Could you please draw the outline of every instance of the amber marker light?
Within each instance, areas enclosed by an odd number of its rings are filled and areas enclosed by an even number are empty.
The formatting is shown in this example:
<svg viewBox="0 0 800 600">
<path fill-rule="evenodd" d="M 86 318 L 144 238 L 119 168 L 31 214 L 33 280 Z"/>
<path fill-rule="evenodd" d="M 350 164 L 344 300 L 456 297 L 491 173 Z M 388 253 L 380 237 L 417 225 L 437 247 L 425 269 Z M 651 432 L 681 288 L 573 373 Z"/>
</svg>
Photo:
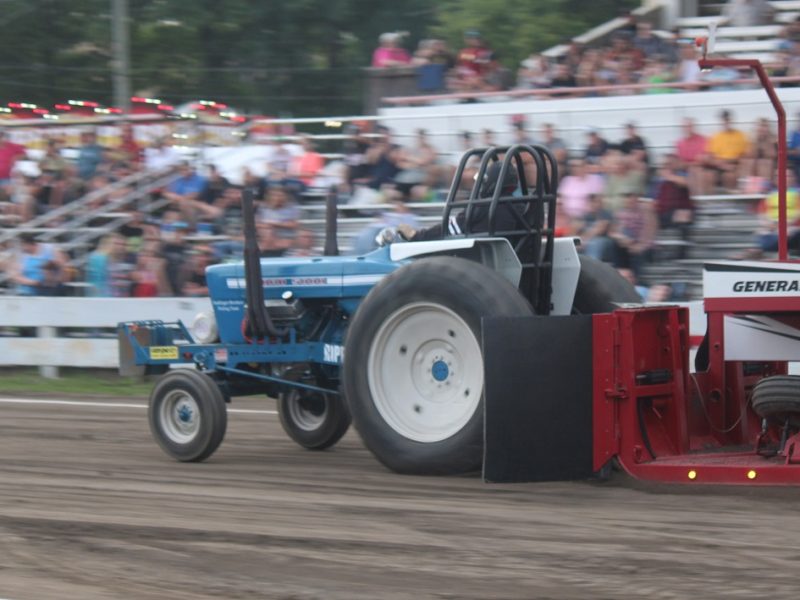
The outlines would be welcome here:
<svg viewBox="0 0 800 600">
<path fill-rule="evenodd" d="M 694 470 L 690 470 L 687 475 L 689 480 L 695 480 L 697 476 L 697 472 Z"/>
<path fill-rule="evenodd" d="M 753 480 L 756 479 L 757 475 L 757 472 L 754 470 L 749 470 L 747 473 L 747 477 L 749 480 Z"/>
</svg>

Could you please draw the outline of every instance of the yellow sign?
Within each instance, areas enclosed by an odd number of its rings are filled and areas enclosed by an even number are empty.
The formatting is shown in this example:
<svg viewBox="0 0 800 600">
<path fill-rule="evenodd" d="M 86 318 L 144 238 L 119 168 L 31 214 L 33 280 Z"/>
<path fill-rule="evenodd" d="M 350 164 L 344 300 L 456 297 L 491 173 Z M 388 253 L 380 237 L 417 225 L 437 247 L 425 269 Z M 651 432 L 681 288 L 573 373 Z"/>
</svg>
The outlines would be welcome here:
<svg viewBox="0 0 800 600">
<path fill-rule="evenodd" d="M 150 358 L 153 360 L 163 360 L 178 359 L 178 350 L 177 346 L 154 346 L 149 348 Z"/>
</svg>

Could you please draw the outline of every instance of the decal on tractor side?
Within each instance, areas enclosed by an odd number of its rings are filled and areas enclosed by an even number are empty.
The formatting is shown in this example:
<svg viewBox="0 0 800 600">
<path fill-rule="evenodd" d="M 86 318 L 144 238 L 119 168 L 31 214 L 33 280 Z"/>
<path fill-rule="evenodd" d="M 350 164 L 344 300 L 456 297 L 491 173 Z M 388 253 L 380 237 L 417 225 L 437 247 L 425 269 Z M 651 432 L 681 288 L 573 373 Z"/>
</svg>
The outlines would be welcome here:
<svg viewBox="0 0 800 600">
<path fill-rule="evenodd" d="M 342 345 L 325 344 L 323 348 L 323 358 L 324 362 L 333 363 L 337 364 L 342 362 L 344 350 Z"/>
<path fill-rule="evenodd" d="M 149 348 L 149 355 L 152 360 L 178 360 L 178 350 L 177 346 L 153 346 Z"/>
</svg>

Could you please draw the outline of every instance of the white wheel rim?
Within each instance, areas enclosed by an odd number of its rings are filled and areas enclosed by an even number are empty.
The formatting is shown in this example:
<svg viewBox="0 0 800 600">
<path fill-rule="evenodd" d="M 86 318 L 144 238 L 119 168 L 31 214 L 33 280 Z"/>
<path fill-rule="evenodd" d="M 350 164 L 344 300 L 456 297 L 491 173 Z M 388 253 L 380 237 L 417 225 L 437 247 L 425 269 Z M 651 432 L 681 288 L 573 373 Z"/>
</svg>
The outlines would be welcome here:
<svg viewBox="0 0 800 600">
<path fill-rule="evenodd" d="M 316 430 L 323 425 L 327 414 L 328 407 L 326 398 L 320 399 L 323 404 L 322 412 L 313 410 L 304 404 L 301 394 L 296 391 L 291 391 L 286 404 L 289 418 L 299 429 L 310 432 Z"/>
<path fill-rule="evenodd" d="M 479 404 L 483 388 L 483 361 L 479 343 L 468 324 L 453 311 L 439 304 L 422 302 L 406 305 L 391 314 L 376 333 L 370 348 L 367 369 L 368 383 L 373 401 L 380 415 L 393 430 L 404 437 L 417 442 L 432 443 L 447 439 L 462 430 L 472 417 Z"/>
<path fill-rule="evenodd" d="M 193 396 L 184 390 L 172 390 L 165 397 L 160 407 L 159 416 L 164 434 L 173 442 L 179 444 L 187 444 L 195 438 L 200 428 L 201 417 L 198 404 Z"/>
</svg>

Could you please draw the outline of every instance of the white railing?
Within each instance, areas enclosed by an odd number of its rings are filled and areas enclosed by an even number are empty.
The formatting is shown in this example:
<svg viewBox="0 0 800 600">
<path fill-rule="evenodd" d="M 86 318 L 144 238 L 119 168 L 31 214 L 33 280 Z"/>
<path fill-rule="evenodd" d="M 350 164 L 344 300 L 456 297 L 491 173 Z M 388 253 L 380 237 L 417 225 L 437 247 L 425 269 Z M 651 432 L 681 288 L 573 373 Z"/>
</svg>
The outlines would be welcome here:
<svg viewBox="0 0 800 600">
<path fill-rule="evenodd" d="M 209 298 L 159 298 L 145 299 L 111 298 L 74 298 L 0 297 L 0 328 L 6 332 L 6 337 L 0 337 L 0 366 L 37 366 L 44 377 L 58 377 L 58 367 L 97 368 L 118 369 L 118 342 L 115 333 L 110 332 L 121 321 L 144 320 L 183 321 L 188 327 L 198 312 L 211 310 Z M 686 303 L 690 308 L 692 336 L 702 335 L 706 328 L 701 302 Z M 36 335 L 8 336 L 11 328 Z"/>
<path fill-rule="evenodd" d="M 44 377 L 58 376 L 58 367 L 117 368 L 119 364 L 116 335 L 109 331 L 121 321 L 144 320 L 182 321 L 189 325 L 198 312 L 210 310 L 209 298 L 55 298 L 9 296 L 0 298 L 0 327 L 5 333 L 5 337 L 0 337 L 0 366 L 37 366 Z"/>
</svg>

